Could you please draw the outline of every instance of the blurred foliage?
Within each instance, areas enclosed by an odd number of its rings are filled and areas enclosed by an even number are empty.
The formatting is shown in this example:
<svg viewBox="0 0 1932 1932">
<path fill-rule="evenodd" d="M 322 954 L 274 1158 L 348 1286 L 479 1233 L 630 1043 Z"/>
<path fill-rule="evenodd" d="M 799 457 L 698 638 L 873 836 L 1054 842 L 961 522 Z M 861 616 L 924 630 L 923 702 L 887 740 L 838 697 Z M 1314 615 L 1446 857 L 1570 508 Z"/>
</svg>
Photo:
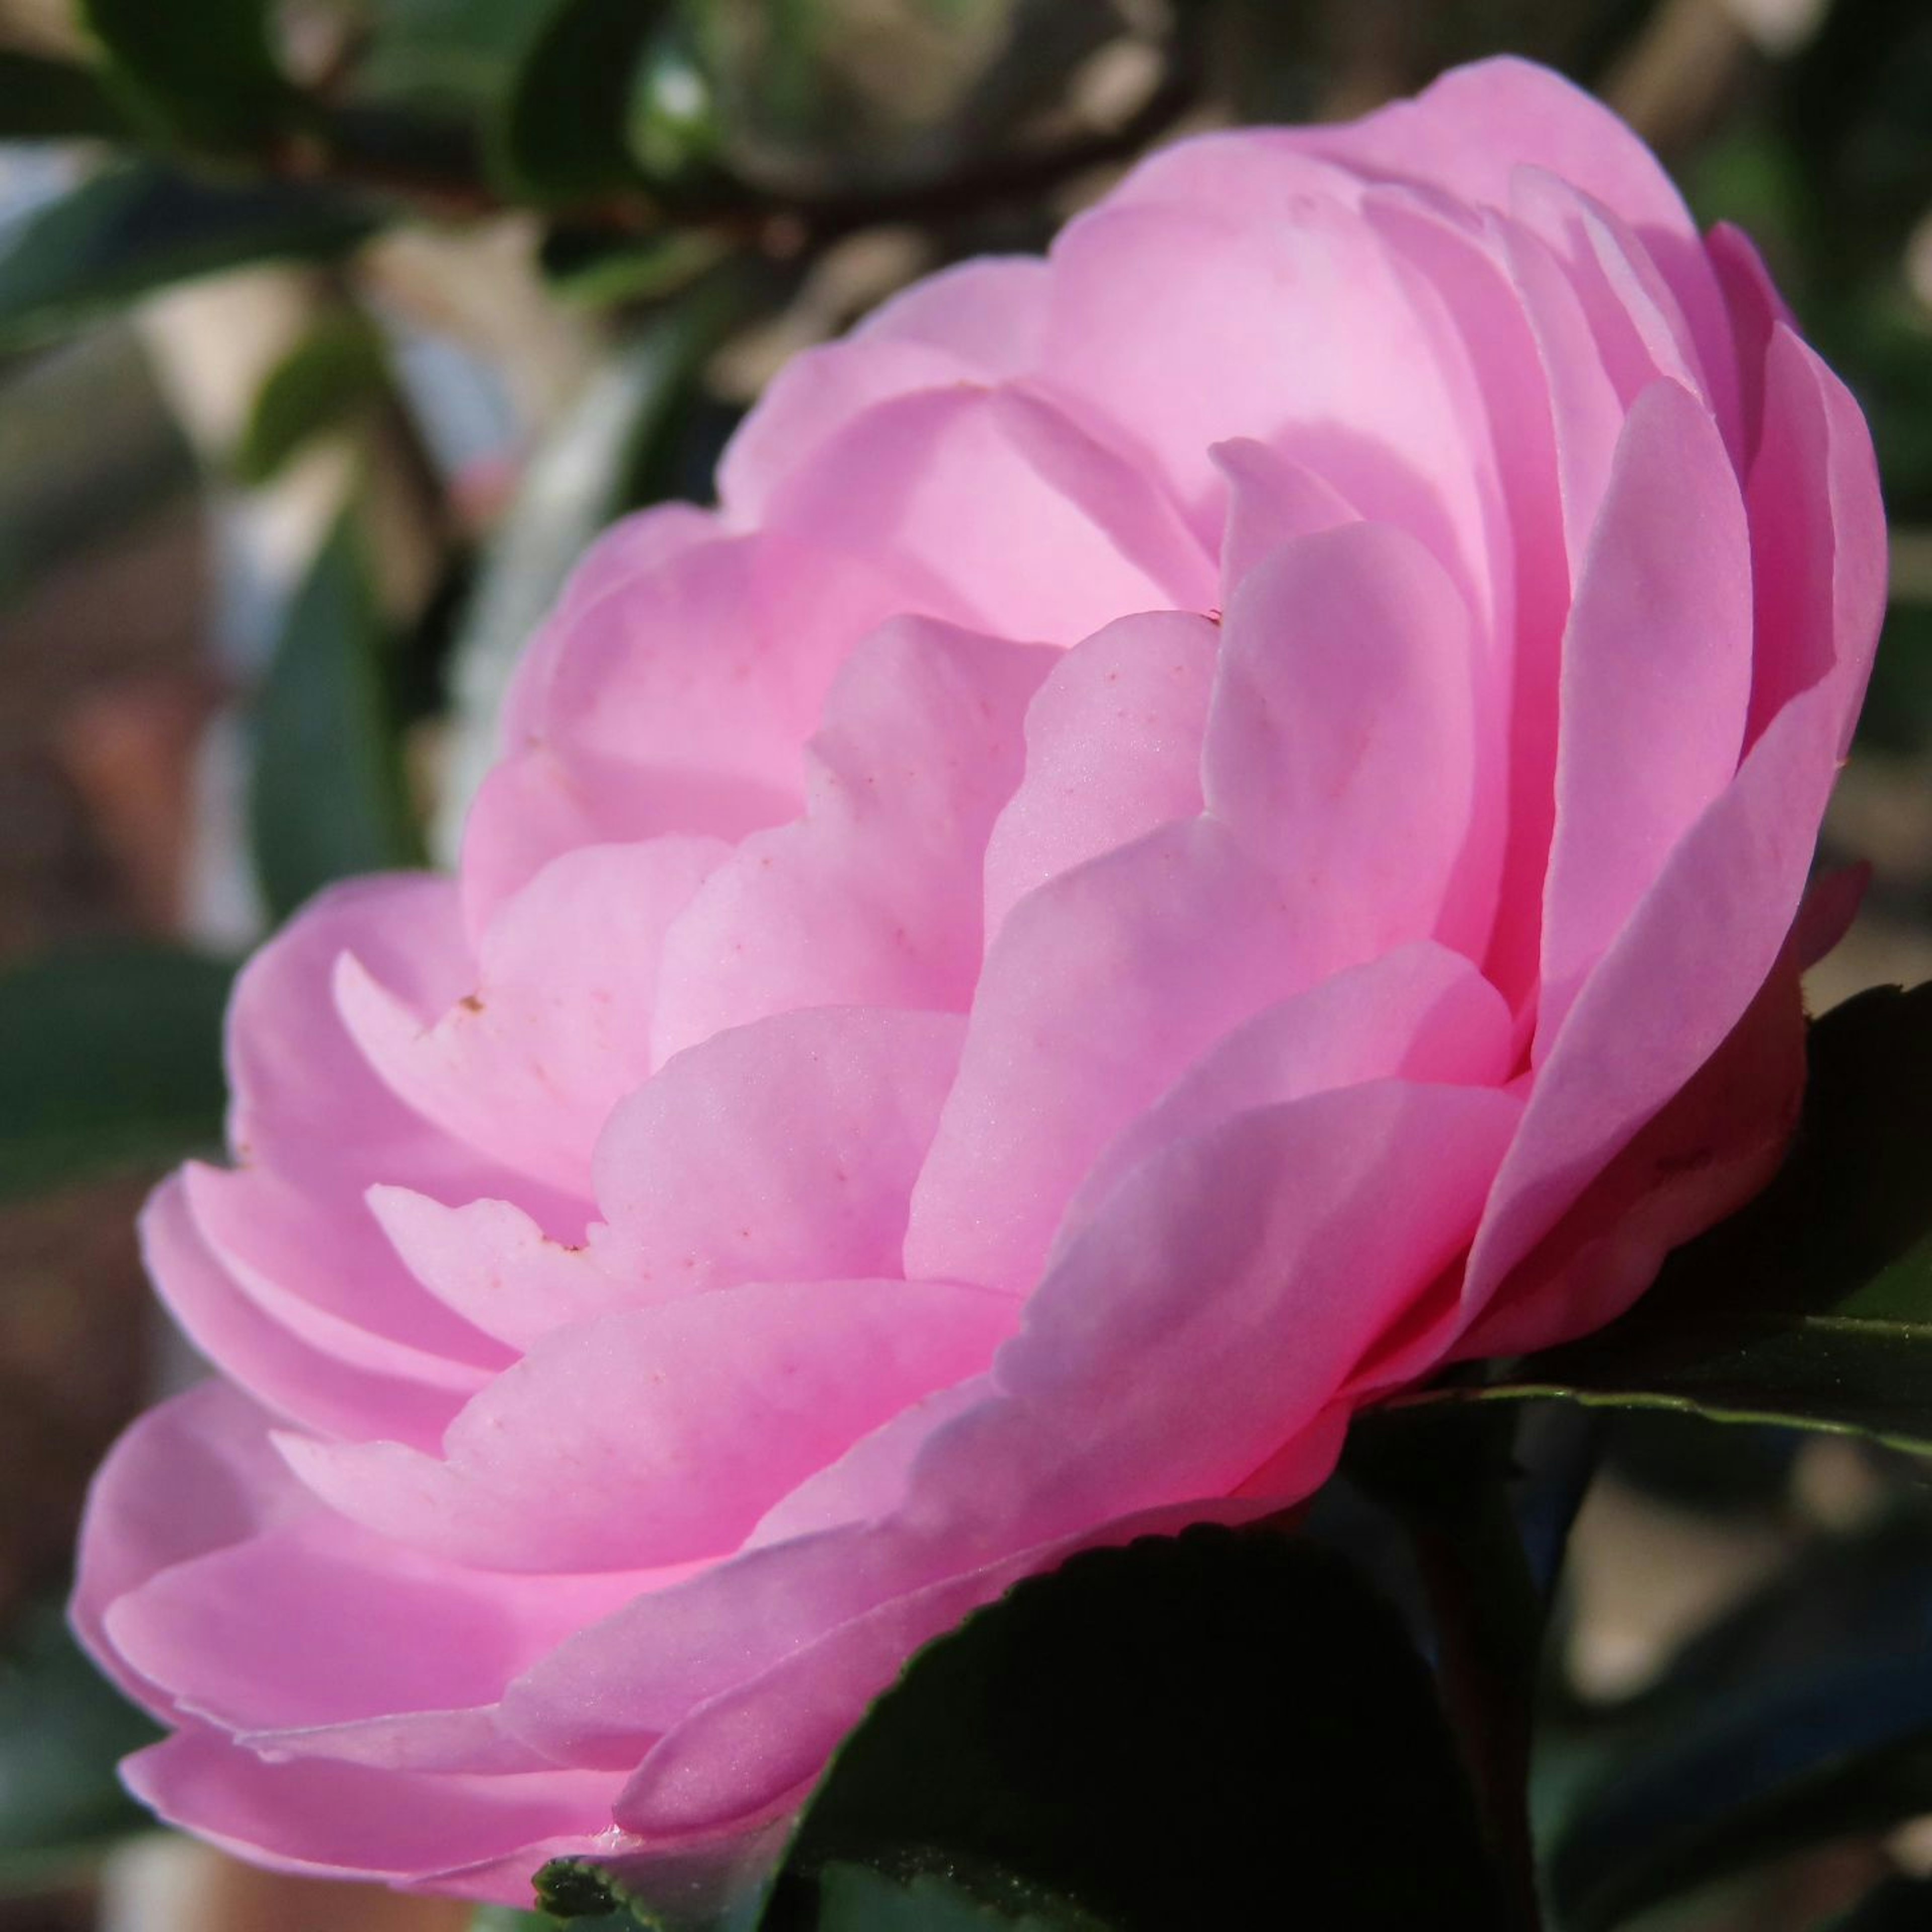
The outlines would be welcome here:
<svg viewBox="0 0 1932 1932">
<path fill-rule="evenodd" d="M 246 850 L 267 920 L 344 873 L 418 862 L 431 846 L 422 770 L 464 767 L 514 652 L 596 529 L 636 505 L 706 493 L 714 456 L 761 372 L 919 271 L 979 250 L 1037 248 L 1104 172 L 1186 125 L 1356 112 L 1470 57 L 1508 50 L 1551 62 L 1628 112 L 1672 165 L 1701 219 L 1734 219 L 1756 236 L 1806 326 L 1868 409 L 1899 540 L 1894 602 L 1861 736 L 1867 757 L 1932 770 L 1932 8 L 1922 0 L 1820 0 L 1814 21 L 1755 38 L 1717 0 L 63 0 L 28 11 L 0 0 L 0 193 L 20 187 L 0 231 L 0 598 L 14 602 L 187 482 L 189 442 L 227 540 L 334 477 L 294 569 L 250 553 L 235 572 L 268 609 L 226 668 L 248 731 Z M 1732 1420 L 1660 1425 L 1528 1410 L 1504 1511 L 1444 1515 L 1414 1479 L 1466 1418 L 1448 1404 L 1316 1534 L 1373 1542 L 1376 1574 L 1424 1632 L 1454 1620 L 1456 1550 L 1521 1534 L 1531 1593 L 1468 1624 L 1464 1662 L 1525 1692 L 1551 1600 L 1562 1634 L 1564 1538 L 1606 1440 L 1612 1469 L 1718 1521 L 1787 1509 L 1798 1439 L 1762 1418 L 1932 1442 L 1932 1244 L 1920 1168 L 1928 1036 L 1922 994 L 1880 1017 L 1868 1001 L 1815 1031 L 1820 1074 L 1799 1158 L 1760 1207 L 1671 1264 L 1668 1332 L 1640 1320 L 1486 1392 L 1656 1404 Z M 1561 1932 L 1592 1932 L 1802 1844 L 1876 1834 L 1932 1804 L 1932 1521 L 1915 1464 L 1862 1448 L 1883 1477 L 1879 1519 L 1854 1533 L 1802 1538 L 1794 1561 L 1641 1696 L 1597 1708 L 1546 1682 L 1545 1757 L 1563 1767 L 1547 1888 Z M 1123 1652 L 1162 1591 L 1099 1610 L 1117 1558 L 1060 1586 L 1082 1641 L 1021 1658 L 1006 1639 L 1054 1622 L 1046 1592 L 1016 1599 L 926 1657 L 860 1733 L 814 1808 L 774 1911 L 852 1932 L 1070 1923 L 1065 1899 L 1129 1851 L 1109 1778 L 1165 1779 L 1204 1835 L 1217 1769 L 1204 1745 L 1120 1736 L 1047 1791 L 1034 1790 L 1042 1738 L 988 1735 L 976 1672 L 1042 1669 L 1042 1699 L 1085 1695 L 1096 1672 L 1184 1704 L 1156 1646 Z M 111 1169 L 158 1166 L 219 1139 L 223 962 L 150 944 L 19 962 L 0 977 L 0 1192 L 19 1198 Z M 1334 1724 L 1330 1777 L 1277 1807 L 1300 1833 L 1290 1863 L 1376 1858 L 1348 1835 L 1368 1783 L 1454 1865 L 1463 1797 L 1412 1702 L 1413 1649 L 1352 1583 L 1313 1598 L 1347 1628 L 1320 1640 L 1383 1686 L 1390 1736 Z M 0 1668 L 0 1851 L 123 1826 L 106 1768 L 134 1734 L 44 1616 Z M 155 296 L 265 265 L 299 292 L 300 320 L 217 427 L 160 407 L 195 385 L 139 368 Z M 497 458 L 444 448 L 421 351 L 452 346 L 464 382 L 512 400 Z M 1162 1923 L 1270 1923 L 1266 1895 L 1206 1900 L 1151 1849 L 1142 1909 Z M 1924 1888 L 1900 1882 L 1841 1922 L 1852 1932 L 1932 1922 Z M 944 1875 L 890 1853 L 889 1835 L 948 1838 L 958 1859 Z M 961 1768 L 1038 1801 L 1019 1821 L 977 1802 Z M 1885 892 L 1932 916 L 1932 853 Z M 1444 1896 L 1478 1899 L 1490 1843 L 1462 1883 L 1398 1907 L 1414 1925 Z M 465 250 L 486 264 L 466 310 L 453 291 Z M 952 1784 L 908 1773 L 940 1735 Z M 1304 1725 L 1334 1685 L 1292 1686 Z M 989 1904 L 987 1859 L 1026 1882 Z M 1506 1738 L 1472 1763 L 1479 1786 L 1509 1755 Z M 1718 1925 L 1722 1906 L 1690 1905 L 1676 1924 Z M 448 250 L 411 283 L 410 250 Z M 628 1924 L 619 1895 L 578 1899 Z"/>
</svg>

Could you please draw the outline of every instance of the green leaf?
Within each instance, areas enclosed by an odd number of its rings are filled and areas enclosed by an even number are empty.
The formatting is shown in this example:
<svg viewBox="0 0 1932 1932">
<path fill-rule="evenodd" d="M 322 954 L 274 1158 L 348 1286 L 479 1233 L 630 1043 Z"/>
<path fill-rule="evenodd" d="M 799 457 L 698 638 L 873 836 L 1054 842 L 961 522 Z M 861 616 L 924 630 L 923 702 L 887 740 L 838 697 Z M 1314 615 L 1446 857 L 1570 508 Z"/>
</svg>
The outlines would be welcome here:
<svg viewBox="0 0 1932 1932">
<path fill-rule="evenodd" d="M 806 1811 L 762 1924 L 764 1932 L 800 1932 L 825 1924 L 830 1869 L 858 1862 L 906 1883 L 934 1873 L 985 1905 L 1122 1932 L 1303 1923 L 1332 1932 L 1492 1932 L 1508 1918 L 1431 1679 L 1396 1612 L 1332 1552 L 1265 1531 L 1246 1534 L 1208 1527 L 1076 1557 L 1054 1575 L 1030 1580 L 921 1653 L 845 1744 Z"/>
<path fill-rule="evenodd" d="M 326 317 L 296 345 L 264 380 L 232 460 L 239 479 L 253 486 L 267 482 L 319 436 L 346 426 L 384 395 L 391 380 L 386 350 L 380 332 L 360 314 L 350 312 Z"/>
<path fill-rule="evenodd" d="M 1487 1384 L 1431 1390 L 1424 1400 L 1558 1398 L 1603 1406 L 1686 1411 L 1712 1418 L 1870 1435 L 1915 1452 L 1932 1453 L 1932 1191 L 1925 1178 L 1932 1157 L 1932 982 L 1909 992 L 1885 987 L 1862 994 L 1815 1022 L 1810 1029 L 1809 1082 L 1800 1129 L 1784 1166 L 1766 1192 L 1738 1214 L 1675 1253 L 1631 1314 L 1581 1342 L 1505 1365 Z"/>
<path fill-rule="evenodd" d="M 1653 1905 L 1740 1870 L 1823 1843 L 1886 1829 L 1932 1809 L 1932 1676 L 1919 1642 L 1902 1652 L 1797 1667 L 1692 1713 L 1676 1712 L 1648 1747 L 1622 1753 L 1611 1772 L 1577 1798 L 1558 1838 L 1549 1865 L 1551 1891 L 1563 1924 L 1572 1932 L 1610 1932 Z"/>
<path fill-rule="evenodd" d="M 234 970 L 226 963 L 159 946 L 128 945 L 64 951 L 21 963 L 0 974 L 0 1199 L 15 1198 L 121 1168 L 162 1166 L 220 1142 L 225 1097 L 220 1047 L 222 1019 Z"/>
<path fill-rule="evenodd" d="M 241 152 L 258 148 L 269 140 L 287 118 L 298 98 L 278 67 L 272 45 L 269 0 L 173 0 L 163 6 L 152 0 L 82 0 L 82 14 L 108 58 L 108 79 L 135 113 L 166 140 L 214 152 Z"/>
<path fill-rule="evenodd" d="M 995 1905 L 983 1904 L 945 1879 L 932 1874 L 920 1874 L 905 1886 L 863 1865 L 832 1864 L 820 1875 L 819 1932 L 1068 1932 L 1078 1923 L 1072 1916 L 1047 1917 L 1024 1911 L 1016 1918 Z"/>
<path fill-rule="evenodd" d="M 363 550 L 348 513 L 331 534 L 296 596 L 257 706 L 250 817 L 256 870 L 272 910 L 284 916 L 328 883 L 356 874 L 422 863 L 422 842 L 408 803 L 396 709 L 387 678 L 386 641 Z"/>
<path fill-rule="evenodd" d="M 76 1858 L 152 1822 L 121 1788 L 115 1770 L 119 1759 L 158 1740 L 160 1732 L 99 1675 L 74 1641 L 56 1605 L 34 1606 L 0 1660 L 0 1870 L 22 1881 L 54 1874 Z"/>
<path fill-rule="evenodd" d="M 41 57 L 16 50 L 0 50 L 0 140 L 80 138 L 124 139 L 130 131 L 128 118 L 90 71 L 70 62 Z"/>
<path fill-rule="evenodd" d="M 21 347 L 66 333 L 166 286 L 267 260 L 327 260 L 346 252 L 374 231 L 374 219 L 364 210 L 322 191 L 274 184 L 230 188 L 194 180 L 158 164 L 112 166 L 8 228 L 0 237 L 0 350 Z"/>
<path fill-rule="evenodd" d="M 604 1863 L 580 1858 L 554 1859 L 536 1874 L 532 1883 L 540 1903 L 554 1919 L 567 1922 L 572 1932 L 753 1932 L 785 1829 L 782 1823 L 711 1855 L 654 1855 L 634 1871 L 621 1858 Z"/>
<path fill-rule="evenodd" d="M 664 6 L 652 0 L 556 0 L 519 68 L 498 124 L 494 147 L 497 171 L 511 194 L 548 204 L 566 204 L 636 184 L 641 177 L 626 142 L 626 124 L 635 73 Z"/>
</svg>

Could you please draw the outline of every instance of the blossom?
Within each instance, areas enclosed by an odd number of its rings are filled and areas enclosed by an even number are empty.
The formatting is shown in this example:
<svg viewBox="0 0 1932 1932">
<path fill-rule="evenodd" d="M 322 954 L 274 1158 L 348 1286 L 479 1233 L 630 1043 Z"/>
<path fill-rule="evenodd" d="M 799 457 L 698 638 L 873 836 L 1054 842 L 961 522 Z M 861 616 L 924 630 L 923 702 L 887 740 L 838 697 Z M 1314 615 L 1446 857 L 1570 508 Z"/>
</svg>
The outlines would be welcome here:
<svg viewBox="0 0 1932 1932">
<path fill-rule="evenodd" d="M 1324 1478 L 1352 1413 L 1455 1358 L 1544 1346 L 1603 1324 L 1641 1294 L 1666 1250 L 1738 1205 L 1779 1160 L 1802 1080 L 1798 967 L 1831 935 L 1832 904 L 1799 915 L 1816 830 L 1856 714 L 1882 604 L 1883 528 L 1866 428 L 1734 231 L 1701 238 L 1656 161 L 1607 112 L 1537 68 L 1497 62 L 1348 126 L 1209 134 L 1155 155 L 1064 232 L 1048 258 L 976 260 L 927 280 L 782 374 L 723 460 L 718 510 L 660 508 L 616 526 L 590 554 L 524 658 L 455 878 L 385 877 L 325 893 L 244 974 L 230 1021 L 233 1168 L 190 1166 L 160 1189 L 144 1221 L 154 1278 L 219 1374 L 135 1426 L 94 1492 L 76 1616 L 100 1661 L 173 1728 L 128 1774 L 161 1815 L 262 1862 L 517 1901 L 547 1855 L 615 1852 L 646 1875 L 729 1864 L 800 1802 L 839 1738 L 914 1648 L 1022 1575 L 1147 1528 L 1277 1511 Z"/>
</svg>

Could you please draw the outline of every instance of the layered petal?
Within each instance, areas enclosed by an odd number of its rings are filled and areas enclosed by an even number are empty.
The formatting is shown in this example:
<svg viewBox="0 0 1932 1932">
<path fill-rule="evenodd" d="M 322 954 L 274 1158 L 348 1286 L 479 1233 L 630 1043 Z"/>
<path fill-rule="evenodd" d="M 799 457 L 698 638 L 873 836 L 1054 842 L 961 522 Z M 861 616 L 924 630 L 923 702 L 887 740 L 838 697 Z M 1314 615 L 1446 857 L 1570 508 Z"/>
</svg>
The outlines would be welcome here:
<svg viewBox="0 0 1932 1932">
<path fill-rule="evenodd" d="M 982 854 L 995 818 L 1020 778 L 1025 708 L 1054 661 L 1052 652 L 928 622 L 903 621 L 879 631 L 852 655 L 826 704 L 823 726 L 812 743 L 806 817 L 800 822 L 745 840 L 670 927 L 664 942 L 652 1048 L 658 1062 L 735 1025 L 802 1007 L 854 1004 L 961 1012 L 971 1002 L 980 941 Z"/>
<path fill-rule="evenodd" d="M 673 1564 L 729 1552 L 781 1494 L 910 1402 L 982 1369 L 1013 1318 L 1002 1298 L 938 1282 L 751 1283 L 584 1322 L 546 1338 L 468 1404 L 448 1429 L 440 1456 L 393 1443 L 329 1443 L 301 1436 L 280 1438 L 282 1451 L 302 1480 L 337 1511 L 410 1546 L 498 1570 L 607 1571 Z"/>
</svg>

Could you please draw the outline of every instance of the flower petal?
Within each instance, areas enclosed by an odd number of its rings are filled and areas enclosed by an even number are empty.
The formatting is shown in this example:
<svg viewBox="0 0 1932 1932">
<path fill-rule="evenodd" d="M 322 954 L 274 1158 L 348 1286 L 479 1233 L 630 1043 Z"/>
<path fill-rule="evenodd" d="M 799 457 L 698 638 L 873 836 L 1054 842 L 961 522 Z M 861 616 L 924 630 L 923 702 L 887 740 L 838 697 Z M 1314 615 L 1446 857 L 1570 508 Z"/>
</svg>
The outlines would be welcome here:
<svg viewBox="0 0 1932 1932">
<path fill-rule="evenodd" d="M 994 825 L 984 865 L 985 934 L 989 945 L 1018 899 L 1057 874 L 1201 809 L 1200 750 L 1220 646 L 1220 633 L 1205 616 L 1169 611 L 1124 617 L 1068 650 L 1054 665 L 1025 714 L 1025 773 Z"/>
<path fill-rule="evenodd" d="M 911 1401 L 980 1370 L 1013 1318 L 1010 1304 L 978 1290 L 929 1282 L 816 1282 L 738 1286 L 585 1322 L 548 1337 L 470 1402 L 448 1429 L 442 1459 L 392 1443 L 331 1444 L 298 1437 L 278 1439 L 296 1474 L 332 1508 L 384 1535 L 454 1561 L 508 1570 L 604 1571 L 669 1564 L 730 1551 L 780 1495 Z"/>
</svg>

